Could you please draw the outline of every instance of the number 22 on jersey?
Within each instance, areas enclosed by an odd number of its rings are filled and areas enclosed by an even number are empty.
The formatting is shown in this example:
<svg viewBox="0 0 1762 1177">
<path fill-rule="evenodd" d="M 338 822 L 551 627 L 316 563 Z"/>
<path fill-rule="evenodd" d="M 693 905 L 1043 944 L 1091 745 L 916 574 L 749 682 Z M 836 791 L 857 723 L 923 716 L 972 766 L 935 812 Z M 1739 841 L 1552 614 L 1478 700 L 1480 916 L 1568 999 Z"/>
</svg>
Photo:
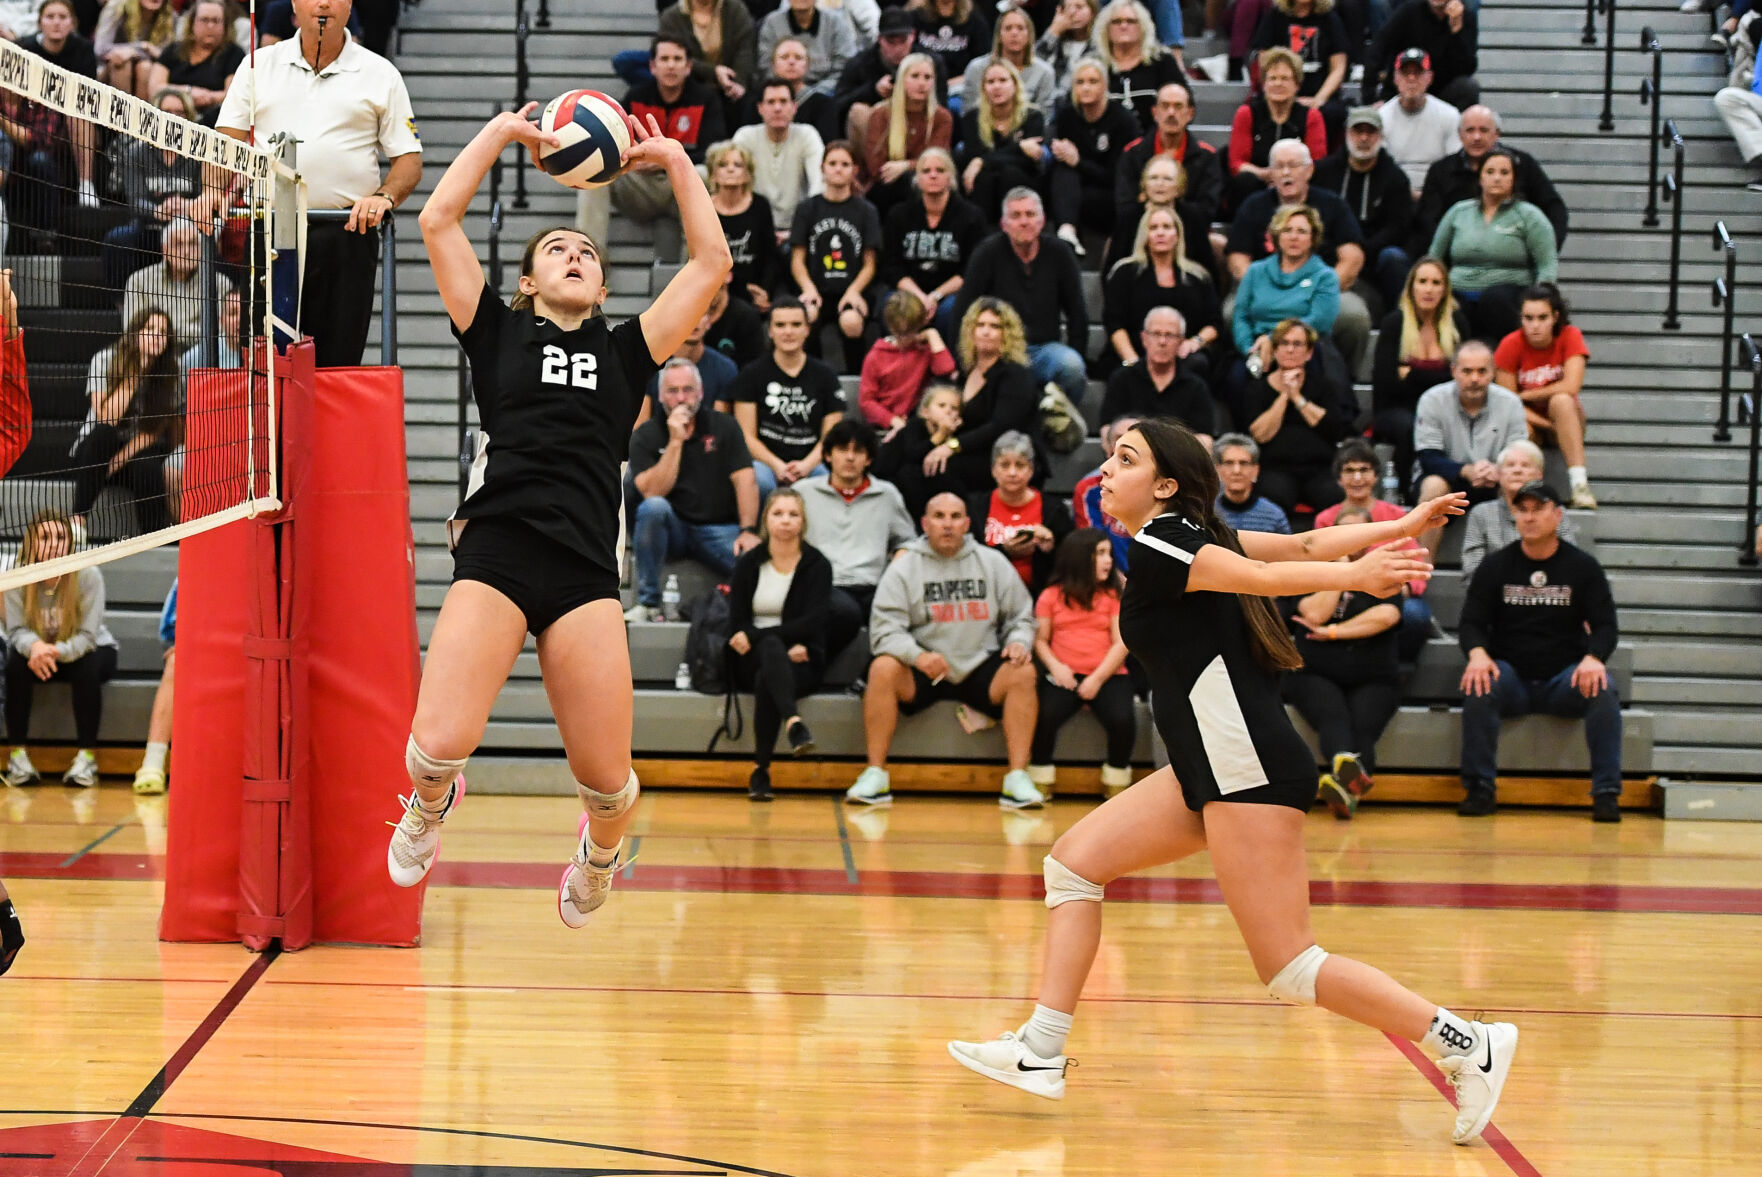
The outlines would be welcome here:
<svg viewBox="0 0 1762 1177">
<path fill-rule="evenodd" d="M 597 356 L 591 352 L 576 353 L 572 356 L 562 348 L 554 345 L 545 345 L 543 349 L 543 359 L 541 367 L 541 381 L 546 384 L 559 385 L 572 385 L 577 388 L 590 391 L 597 390 Z"/>
</svg>

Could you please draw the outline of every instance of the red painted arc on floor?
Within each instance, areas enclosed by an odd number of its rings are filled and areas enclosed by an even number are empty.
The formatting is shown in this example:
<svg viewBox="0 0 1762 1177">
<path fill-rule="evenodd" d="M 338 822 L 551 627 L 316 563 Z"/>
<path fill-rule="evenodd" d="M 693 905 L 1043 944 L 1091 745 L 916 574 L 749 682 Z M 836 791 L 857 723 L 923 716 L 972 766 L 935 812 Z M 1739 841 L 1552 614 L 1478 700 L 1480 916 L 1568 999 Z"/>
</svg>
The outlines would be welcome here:
<svg viewBox="0 0 1762 1177">
<path fill-rule="evenodd" d="M 1313 880 L 1310 899 L 1317 905 L 1639 913 L 1762 915 L 1762 889 L 1608 884 L 1522 884 L 1345 880 Z M 748 894 L 805 894 L 921 898 L 1038 900 L 1044 896 L 1039 874 L 935 871 L 864 871 L 853 884 L 842 869 L 669 865 L 644 862 L 618 878 L 619 890 Z M 156 880 L 163 877 L 163 860 L 156 856 L 92 853 L 65 867 L 63 854 L 0 852 L 0 877 L 41 879 Z M 551 863 L 444 861 L 435 866 L 430 885 L 464 887 L 554 889 L 558 866 Z M 1211 879 L 1130 877 L 1108 884 L 1108 901 L 1145 902 L 1222 903 L 1221 892 Z"/>
</svg>

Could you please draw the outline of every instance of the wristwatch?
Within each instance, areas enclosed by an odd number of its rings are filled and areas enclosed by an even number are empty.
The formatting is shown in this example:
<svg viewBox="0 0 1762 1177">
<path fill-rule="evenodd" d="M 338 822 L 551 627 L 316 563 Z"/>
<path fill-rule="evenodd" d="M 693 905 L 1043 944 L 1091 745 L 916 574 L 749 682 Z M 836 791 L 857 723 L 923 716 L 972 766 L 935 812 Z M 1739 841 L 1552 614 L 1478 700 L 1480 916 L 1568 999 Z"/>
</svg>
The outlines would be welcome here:
<svg viewBox="0 0 1762 1177">
<path fill-rule="evenodd" d="M 961 451 L 961 446 L 958 437 L 952 436 L 945 440 L 942 444 L 949 448 L 950 452 L 958 455 Z"/>
</svg>

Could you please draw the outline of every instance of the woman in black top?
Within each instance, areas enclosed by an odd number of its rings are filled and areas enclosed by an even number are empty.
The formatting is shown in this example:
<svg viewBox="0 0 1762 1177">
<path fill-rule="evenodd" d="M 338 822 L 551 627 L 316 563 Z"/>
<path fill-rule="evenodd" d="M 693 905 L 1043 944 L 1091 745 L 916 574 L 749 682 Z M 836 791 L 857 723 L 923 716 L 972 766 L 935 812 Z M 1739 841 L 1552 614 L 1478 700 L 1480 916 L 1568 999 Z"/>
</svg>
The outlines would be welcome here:
<svg viewBox="0 0 1762 1177">
<path fill-rule="evenodd" d="M 990 230 L 977 209 L 953 189 L 955 170 L 952 155 L 941 147 L 930 147 L 921 152 L 915 165 L 916 193 L 896 205 L 887 215 L 880 261 L 880 281 L 884 290 L 903 290 L 920 298 L 933 317 L 937 331 L 946 339 L 955 335 L 954 307 L 964 280 L 964 268 L 974 249 Z M 886 297 L 875 299 L 876 307 L 885 306 Z"/>
<path fill-rule="evenodd" d="M 1154 107 L 1158 90 L 1167 83 L 1186 81 L 1185 73 L 1175 51 L 1164 49 L 1156 35 L 1154 21 L 1148 9 L 1136 0 L 1111 0 L 1096 17 L 1095 49 L 1108 68 L 1110 100 L 1132 111 L 1143 135 L 1155 133 Z"/>
<path fill-rule="evenodd" d="M 1045 116 L 1031 105 L 1015 67 L 1004 61 L 994 61 L 986 66 L 981 79 L 979 109 L 963 112 L 957 156 L 964 190 L 988 222 L 997 223 L 1005 193 L 1020 185 L 1039 190 L 1045 131 Z"/>
<path fill-rule="evenodd" d="M 910 0 L 906 7 L 912 15 L 916 31 L 913 44 L 916 51 L 936 54 L 941 59 L 946 79 L 960 79 L 972 58 L 986 52 L 991 39 L 990 23 L 980 6 L 972 0 Z"/>
<path fill-rule="evenodd" d="M 165 48 L 150 69 L 149 91 L 156 94 L 168 86 L 186 90 L 197 110 L 197 120 L 206 125 L 212 125 L 235 72 L 244 60 L 244 52 L 231 38 L 226 6 L 218 0 L 198 0 L 189 8 L 184 35 L 181 40 Z"/>
<path fill-rule="evenodd" d="M 413 886 L 427 876 L 437 854 L 441 825 L 463 790 L 462 768 L 480 740 L 492 706 L 530 631 L 538 638 L 538 659 L 584 810 L 573 855 L 558 888 L 558 913 L 568 927 L 580 927 L 607 896 L 639 787 L 629 758 L 633 705 L 629 659 L 619 595 L 621 468 L 647 380 L 700 320 L 731 269 L 731 259 L 703 182 L 681 144 L 663 135 L 656 120 L 629 120 L 632 144 L 622 162 L 659 165 L 676 194 L 689 260 L 641 315 L 609 328 L 602 313 L 607 265 L 599 245 L 571 226 L 542 230 L 526 244 L 513 306 L 504 305 L 490 287 L 462 220 L 488 169 L 511 143 L 535 151 L 558 140 L 527 120 L 537 103 L 492 119 L 455 158 L 421 212 L 420 225 L 441 298 L 472 367 L 473 388 L 488 445 L 455 520 L 455 573 L 429 643 L 406 759 L 413 788 L 387 850 L 388 871 L 397 885 Z M 758 541 L 745 533 L 733 545 L 737 556 Z"/>
<path fill-rule="evenodd" d="M 1256 489 L 1290 515 L 1299 502 L 1317 511 L 1340 501 L 1344 495 L 1332 470 L 1335 446 L 1351 432 L 1359 409 L 1350 387 L 1341 385 L 1331 376 L 1317 349 L 1318 334 L 1300 319 L 1286 319 L 1271 332 L 1273 365 L 1261 378 L 1231 395 L 1233 427 L 1252 436 L 1261 448 L 1261 475 Z"/>
<path fill-rule="evenodd" d="M 747 149 L 729 140 L 709 147 L 704 160 L 709 180 L 709 191 L 734 262 L 730 293 L 747 299 L 760 311 L 768 310 L 772 293 L 782 281 L 785 265 L 776 240 L 772 208 L 767 198 L 752 191 L 754 161 Z"/>
<path fill-rule="evenodd" d="M 1083 253 L 1077 226 L 1087 227 L 1094 235 L 1105 237 L 1114 231 L 1114 178 L 1119 157 L 1126 145 L 1141 135 L 1132 112 L 1108 99 L 1106 68 L 1097 58 L 1084 58 L 1073 67 L 1068 95 L 1056 103 L 1051 132 L 1052 161 L 1048 182 L 1048 210 L 1059 236 Z"/>
<path fill-rule="evenodd" d="M 1387 313 L 1381 323 L 1373 361 L 1373 428 L 1375 440 L 1395 446 L 1395 470 L 1404 489 L 1411 475 L 1413 463 L 1413 429 L 1418 400 L 1431 387 L 1451 381 L 1450 364 L 1458 344 L 1471 336 L 1470 322 L 1453 297 L 1448 270 L 1442 261 L 1429 255 L 1419 258 L 1410 268 L 1398 306 Z"/>
<path fill-rule="evenodd" d="M 1339 820 L 1351 820 L 1361 797 L 1371 788 L 1376 744 L 1401 702 L 1398 642 L 1403 608 L 1400 597 L 1385 600 L 1369 593 L 1347 590 L 1321 590 L 1288 603 L 1290 629 L 1303 665 L 1284 680 L 1284 697 L 1317 732 L 1323 765 L 1318 781 L 1318 795 Z M 1336 515 L 1333 526 L 1372 522 L 1368 508 L 1348 504 Z"/>
<path fill-rule="evenodd" d="M 1049 917 L 1039 1002 L 1025 1026 L 990 1042 L 950 1042 L 950 1053 L 970 1070 L 1049 1099 L 1064 1095 L 1064 1040 L 1099 944 L 1104 886 L 1116 878 L 1208 851 L 1221 890 L 1262 983 L 1283 1003 L 1316 1005 L 1422 1045 L 1457 1087 L 1456 1142 L 1465 1143 L 1479 1134 L 1491 1117 L 1518 1041 L 1515 1026 L 1466 1021 L 1410 992 L 1377 969 L 1319 949 L 1311 929 L 1303 830 L 1315 787 L 1311 753 L 1294 729 L 1280 700 L 1277 673 L 1297 665 L 1297 652 L 1268 599 L 1334 589 L 1393 595 L 1407 579 L 1429 575 L 1428 562 L 1385 546 L 1353 562 L 1334 562 L 1347 553 L 1434 528 L 1466 505 L 1461 494 L 1434 500 L 1396 522 L 1328 528 L 1297 537 L 1232 531 L 1215 512 L 1218 479 L 1210 453 L 1182 426 L 1151 419 L 1126 432 L 1101 470 L 1101 508 L 1134 535 L 1129 575 L 1121 606 L 1121 635 L 1151 680 L 1154 719 L 1172 762 L 1103 804 L 1061 836 L 1044 862 Z"/>
<path fill-rule="evenodd" d="M 921 467 L 926 478 L 946 473 L 954 479 L 962 496 L 991 488 L 991 445 L 1008 430 L 1032 430 L 1038 401 L 1028 368 L 1024 329 L 1013 306 L 989 295 L 975 300 L 962 318 L 957 355 L 967 374 L 962 384 L 961 424 L 956 434 L 933 448 L 924 456 Z"/>
<path fill-rule="evenodd" d="M 1219 269 L 1211 241 L 1209 216 L 1187 200 L 1187 176 L 1185 168 L 1169 154 L 1159 154 L 1151 157 L 1143 166 L 1134 200 L 1115 207 L 1114 226 L 1103 261 L 1102 273 L 1109 273 L 1122 260 L 1129 256 L 1135 243 L 1135 233 L 1144 213 L 1153 207 L 1172 207 L 1180 218 L 1183 244 L 1188 258 L 1215 277 Z"/>
<path fill-rule="evenodd" d="M 755 767 L 749 781 L 749 797 L 756 802 L 772 800 L 769 767 L 780 726 L 794 755 L 813 750 L 813 737 L 797 710 L 798 699 L 817 688 L 826 662 L 828 607 L 832 589 L 832 568 L 825 556 L 805 542 L 806 516 L 801 493 L 788 487 L 775 490 L 766 501 L 759 525 L 759 544 L 736 561 L 729 592 L 734 684 L 754 694 Z"/>
<path fill-rule="evenodd" d="M 1104 324 L 1114 355 L 1121 364 L 1134 364 L 1141 358 L 1138 335 L 1147 313 L 1156 306 L 1169 306 L 1182 313 L 1187 334 L 1178 357 L 1185 372 L 1207 381 L 1212 370 L 1209 348 L 1222 336 L 1221 306 L 1210 275 L 1186 256 L 1183 227 L 1173 208 L 1151 208 L 1139 219 L 1132 253 L 1111 269 L 1104 290 Z"/>
</svg>

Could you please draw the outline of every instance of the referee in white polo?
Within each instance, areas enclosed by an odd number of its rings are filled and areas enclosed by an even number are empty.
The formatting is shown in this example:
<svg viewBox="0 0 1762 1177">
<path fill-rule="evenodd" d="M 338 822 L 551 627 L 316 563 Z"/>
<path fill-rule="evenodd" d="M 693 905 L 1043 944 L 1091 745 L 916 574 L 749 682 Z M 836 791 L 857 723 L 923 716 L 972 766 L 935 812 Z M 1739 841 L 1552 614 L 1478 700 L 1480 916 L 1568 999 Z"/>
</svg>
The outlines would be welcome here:
<svg viewBox="0 0 1762 1177">
<path fill-rule="evenodd" d="M 313 221 L 308 230 L 300 315 L 301 328 L 314 339 L 318 367 L 359 365 L 371 321 L 381 219 L 402 203 L 421 179 L 421 145 L 406 86 L 393 64 L 356 42 L 347 30 L 352 0 L 293 0 L 298 36 L 257 50 L 255 65 L 255 143 L 266 147 L 274 135 L 286 131 L 299 141 L 297 167 L 308 183 L 309 209 L 351 209 L 347 223 Z M 253 66 L 248 61 L 236 71 L 218 117 L 217 130 L 244 141 L 250 134 Z M 379 155 L 390 161 L 382 180 Z"/>
</svg>

